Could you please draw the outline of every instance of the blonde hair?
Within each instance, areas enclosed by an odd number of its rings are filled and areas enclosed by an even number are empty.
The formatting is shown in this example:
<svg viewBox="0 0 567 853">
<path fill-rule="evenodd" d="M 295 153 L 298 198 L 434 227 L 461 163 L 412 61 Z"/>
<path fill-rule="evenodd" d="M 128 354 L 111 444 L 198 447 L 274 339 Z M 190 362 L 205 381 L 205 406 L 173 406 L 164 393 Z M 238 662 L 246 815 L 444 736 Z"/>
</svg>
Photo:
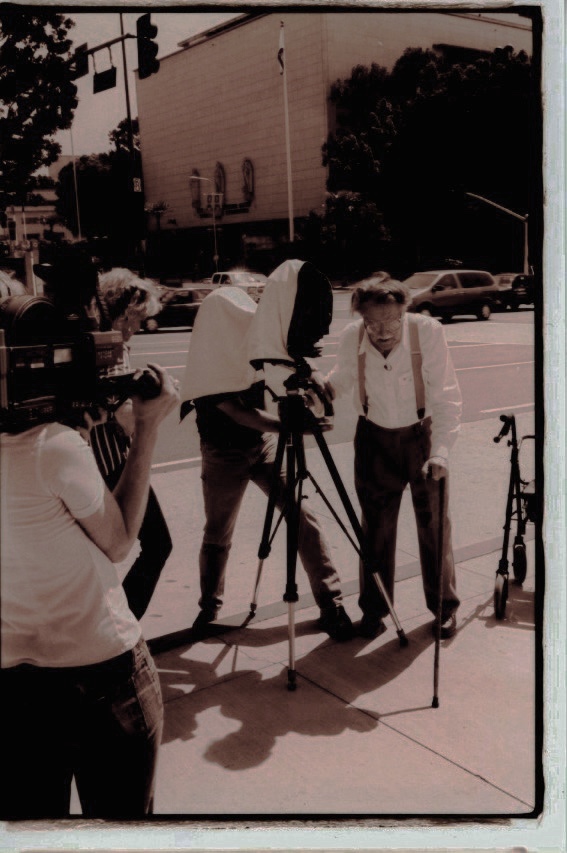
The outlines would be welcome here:
<svg viewBox="0 0 567 853">
<path fill-rule="evenodd" d="M 99 284 L 100 294 L 107 308 L 110 320 L 113 321 L 130 311 L 136 312 L 143 319 L 157 314 L 162 308 L 157 287 L 150 281 L 140 278 L 127 268 L 114 268 L 99 276 Z"/>
</svg>

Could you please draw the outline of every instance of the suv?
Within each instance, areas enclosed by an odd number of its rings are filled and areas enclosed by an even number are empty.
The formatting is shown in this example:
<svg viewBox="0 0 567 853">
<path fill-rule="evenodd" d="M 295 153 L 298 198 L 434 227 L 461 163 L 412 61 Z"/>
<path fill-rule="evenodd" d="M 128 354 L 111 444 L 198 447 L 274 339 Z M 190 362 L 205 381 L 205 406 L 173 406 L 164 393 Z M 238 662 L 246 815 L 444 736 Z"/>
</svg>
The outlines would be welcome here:
<svg viewBox="0 0 567 853">
<path fill-rule="evenodd" d="M 408 311 L 440 317 L 449 320 L 455 315 L 474 314 L 479 320 L 488 320 L 499 296 L 499 290 L 493 277 L 489 272 L 478 270 L 459 270 L 418 271 L 403 282 L 409 288 L 412 298 L 408 307 Z"/>
<path fill-rule="evenodd" d="M 495 276 L 496 283 L 499 289 L 499 300 L 503 308 L 509 307 L 513 310 L 518 310 L 521 304 L 533 304 L 534 300 L 534 276 L 525 274 L 515 273 L 502 273 Z"/>
</svg>

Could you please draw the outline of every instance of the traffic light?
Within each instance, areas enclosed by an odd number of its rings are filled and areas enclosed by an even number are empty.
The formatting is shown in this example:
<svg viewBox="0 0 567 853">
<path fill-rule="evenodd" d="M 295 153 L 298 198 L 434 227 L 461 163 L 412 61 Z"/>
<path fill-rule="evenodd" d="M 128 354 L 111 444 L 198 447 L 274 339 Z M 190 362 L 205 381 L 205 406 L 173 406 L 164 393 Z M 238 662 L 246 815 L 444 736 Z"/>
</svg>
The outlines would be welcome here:
<svg viewBox="0 0 567 853">
<path fill-rule="evenodd" d="M 72 59 L 72 79 L 77 79 L 86 75 L 89 73 L 89 55 L 87 52 L 89 44 L 85 43 L 76 48 L 76 49 Z"/>
<path fill-rule="evenodd" d="M 138 63 L 138 71 L 140 79 L 144 79 L 155 73 L 159 70 L 160 64 L 156 57 L 159 49 L 157 44 L 154 40 L 159 29 L 151 21 L 151 13 L 145 13 L 138 18 L 136 23 L 137 39 Z"/>
<path fill-rule="evenodd" d="M 16 224 L 15 220 L 12 219 L 8 219 L 7 225 L 8 223 L 9 240 L 11 241 L 15 241 L 16 239 Z"/>
</svg>

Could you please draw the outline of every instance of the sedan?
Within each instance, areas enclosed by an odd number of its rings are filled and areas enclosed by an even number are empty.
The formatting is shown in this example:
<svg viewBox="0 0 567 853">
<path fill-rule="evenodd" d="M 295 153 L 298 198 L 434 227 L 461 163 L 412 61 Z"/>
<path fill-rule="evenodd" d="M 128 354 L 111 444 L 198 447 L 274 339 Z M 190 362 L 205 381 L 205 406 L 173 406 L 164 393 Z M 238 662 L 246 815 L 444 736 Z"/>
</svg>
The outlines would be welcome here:
<svg viewBox="0 0 567 853">
<path fill-rule="evenodd" d="M 513 310 L 518 310 L 521 304 L 533 304 L 535 287 L 534 276 L 517 273 L 502 273 L 494 276 L 499 290 L 498 301 L 501 307 L 505 309 L 509 307 Z"/>
<path fill-rule="evenodd" d="M 211 286 L 206 287 L 183 286 L 181 287 L 162 287 L 160 299 L 163 308 L 158 314 L 148 318 L 142 326 L 142 331 L 155 332 L 160 328 L 173 327 L 192 327 L 199 308 L 203 300 L 211 291 Z"/>
</svg>

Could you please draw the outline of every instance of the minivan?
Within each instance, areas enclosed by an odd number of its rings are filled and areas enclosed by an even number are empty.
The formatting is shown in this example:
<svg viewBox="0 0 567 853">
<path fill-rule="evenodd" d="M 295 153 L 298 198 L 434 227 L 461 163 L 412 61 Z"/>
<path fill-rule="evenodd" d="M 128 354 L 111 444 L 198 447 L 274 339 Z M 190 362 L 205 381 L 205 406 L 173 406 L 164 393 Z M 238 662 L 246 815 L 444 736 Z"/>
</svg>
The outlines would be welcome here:
<svg viewBox="0 0 567 853">
<path fill-rule="evenodd" d="M 488 320 L 498 299 L 498 288 L 495 280 L 490 272 L 479 270 L 465 270 L 460 269 L 416 272 L 403 282 L 410 290 L 412 299 L 408 307 L 409 311 L 438 317 L 448 320 L 455 315 L 463 315 L 474 314 L 479 320 Z"/>
</svg>

